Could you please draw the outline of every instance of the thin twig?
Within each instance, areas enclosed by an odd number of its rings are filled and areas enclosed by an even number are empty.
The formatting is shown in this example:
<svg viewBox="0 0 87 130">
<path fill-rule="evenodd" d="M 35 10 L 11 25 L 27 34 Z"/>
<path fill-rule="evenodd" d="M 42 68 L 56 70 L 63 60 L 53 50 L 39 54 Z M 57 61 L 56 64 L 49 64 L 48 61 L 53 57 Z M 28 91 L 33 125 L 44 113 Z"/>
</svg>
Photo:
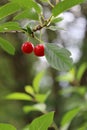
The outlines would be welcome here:
<svg viewBox="0 0 87 130">
<path fill-rule="evenodd" d="M 48 0 L 49 5 L 53 8 L 54 8 L 54 5 L 49 1 L 51 0 Z"/>
<path fill-rule="evenodd" d="M 34 35 L 34 38 L 37 40 L 41 43 L 43 43 L 43 41 Z"/>
</svg>

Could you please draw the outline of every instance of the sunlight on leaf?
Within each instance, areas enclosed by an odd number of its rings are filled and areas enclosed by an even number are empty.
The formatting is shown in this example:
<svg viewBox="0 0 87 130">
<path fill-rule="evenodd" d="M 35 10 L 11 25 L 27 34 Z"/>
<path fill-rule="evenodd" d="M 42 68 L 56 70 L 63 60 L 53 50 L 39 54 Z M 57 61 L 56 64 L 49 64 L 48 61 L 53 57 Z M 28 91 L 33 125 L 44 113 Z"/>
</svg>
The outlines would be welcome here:
<svg viewBox="0 0 87 130">
<path fill-rule="evenodd" d="M 20 93 L 16 92 L 17 93 L 13 93 L 6 96 L 6 99 L 13 100 L 25 100 L 32 101 L 32 97 L 24 93 Z"/>
<path fill-rule="evenodd" d="M 35 95 L 34 91 L 32 86 L 28 85 L 26 86 L 25 87 L 25 91 L 30 94 L 33 95 Z"/>
</svg>

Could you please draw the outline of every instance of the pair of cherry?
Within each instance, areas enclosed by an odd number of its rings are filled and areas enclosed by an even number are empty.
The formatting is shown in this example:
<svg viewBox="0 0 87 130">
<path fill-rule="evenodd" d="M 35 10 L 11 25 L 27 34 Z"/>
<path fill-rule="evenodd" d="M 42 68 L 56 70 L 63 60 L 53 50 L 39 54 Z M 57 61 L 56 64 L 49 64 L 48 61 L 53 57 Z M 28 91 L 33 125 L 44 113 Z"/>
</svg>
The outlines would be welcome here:
<svg viewBox="0 0 87 130">
<path fill-rule="evenodd" d="M 44 56 L 44 45 L 43 44 L 39 44 L 34 47 L 34 45 L 30 42 L 26 42 L 22 44 L 21 48 L 22 52 L 26 54 L 30 54 L 30 53 L 34 52 L 35 55 L 39 57 L 42 56 Z"/>
</svg>

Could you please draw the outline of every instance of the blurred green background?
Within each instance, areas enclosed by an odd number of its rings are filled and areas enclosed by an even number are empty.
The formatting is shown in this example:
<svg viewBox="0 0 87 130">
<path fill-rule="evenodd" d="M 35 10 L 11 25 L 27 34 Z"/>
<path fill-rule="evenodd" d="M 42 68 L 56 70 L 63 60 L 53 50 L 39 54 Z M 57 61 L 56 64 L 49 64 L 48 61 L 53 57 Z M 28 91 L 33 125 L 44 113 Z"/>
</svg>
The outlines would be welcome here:
<svg viewBox="0 0 87 130">
<path fill-rule="evenodd" d="M 54 110 L 55 112 L 55 119 L 54 119 L 58 126 L 59 127 L 60 127 L 60 123 L 65 113 L 72 109 L 77 107 L 81 107 L 83 108 L 81 112 L 72 121 L 69 126 L 68 130 L 87 130 L 87 125 L 85 125 L 87 121 L 87 109 L 86 111 L 87 105 L 87 53 L 87 2 L 84 4 L 82 4 L 74 7 L 68 11 L 64 13 L 62 17 L 65 19 L 57 24 L 60 28 L 64 28 L 64 30 L 59 30 L 56 32 L 51 31 L 47 30 L 44 34 L 43 37 L 44 41 L 49 42 L 53 42 L 58 43 L 64 46 L 71 51 L 74 62 L 74 66 L 70 72 L 58 72 L 58 71 L 51 68 L 48 64 L 45 58 L 46 57 L 41 58 L 37 58 L 32 54 L 28 55 L 24 55 L 21 51 L 21 45 L 25 40 L 26 42 L 26 37 L 22 34 L 17 33 L 15 34 L 0 34 L 2 36 L 9 40 L 15 47 L 16 49 L 16 54 L 13 56 L 11 56 L 6 53 L 1 49 L 0 50 L 0 122 L 10 123 L 20 130 L 27 124 L 33 120 L 33 119 L 42 114 L 42 113 L 38 111 L 30 112 L 26 114 L 23 110 L 23 106 L 27 105 L 31 105 L 33 103 L 26 101 L 17 101 L 3 100 L 3 97 L 10 93 L 15 92 L 24 92 L 24 87 L 27 85 L 32 85 L 33 80 L 36 75 L 43 70 L 47 71 L 46 72 L 42 79 L 40 84 L 41 90 L 41 92 L 46 93 L 49 89 L 51 92 L 46 101 L 45 102 L 48 111 Z M 49 6 L 43 4 L 43 6 L 45 10 L 45 17 L 48 17 L 50 10 Z M 4 5 L 7 1 L 8 0 L 0 0 L 0 6 Z M 5 20 L 7 21 L 11 20 L 11 16 Z M 78 127 L 83 127 L 83 129 L 78 129 Z"/>
</svg>

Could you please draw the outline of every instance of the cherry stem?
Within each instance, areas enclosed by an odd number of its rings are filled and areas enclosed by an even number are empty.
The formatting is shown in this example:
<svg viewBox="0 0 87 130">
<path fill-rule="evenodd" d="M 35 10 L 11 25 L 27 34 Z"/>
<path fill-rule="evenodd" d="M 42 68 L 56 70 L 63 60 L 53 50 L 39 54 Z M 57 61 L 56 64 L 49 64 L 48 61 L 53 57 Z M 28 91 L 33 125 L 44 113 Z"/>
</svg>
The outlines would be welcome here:
<svg viewBox="0 0 87 130">
<path fill-rule="evenodd" d="M 43 41 L 34 35 L 34 38 L 37 40 L 41 43 L 43 43 Z"/>
<path fill-rule="evenodd" d="M 29 41 L 30 38 L 29 35 L 27 40 Z"/>
</svg>

